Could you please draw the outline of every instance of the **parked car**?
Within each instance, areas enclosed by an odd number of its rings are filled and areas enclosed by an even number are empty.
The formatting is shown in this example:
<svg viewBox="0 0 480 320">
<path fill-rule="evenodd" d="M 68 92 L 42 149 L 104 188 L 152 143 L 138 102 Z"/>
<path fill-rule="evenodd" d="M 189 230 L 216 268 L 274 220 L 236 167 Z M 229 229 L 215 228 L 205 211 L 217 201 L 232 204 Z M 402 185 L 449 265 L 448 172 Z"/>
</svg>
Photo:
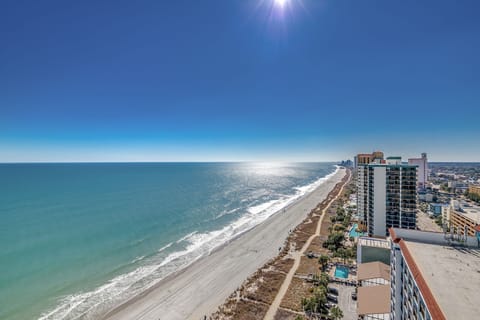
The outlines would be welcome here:
<svg viewBox="0 0 480 320">
<path fill-rule="evenodd" d="M 334 303 L 338 303 L 338 301 L 337 297 L 329 294 L 327 296 L 327 300 L 332 302 Z"/>
<path fill-rule="evenodd" d="M 357 293 L 355 292 L 354 291 L 351 295 L 352 300 L 357 300 Z"/>
<path fill-rule="evenodd" d="M 332 287 L 328 287 L 327 289 L 329 294 L 330 293 L 334 295 L 337 295 L 338 297 L 338 291 L 337 289 Z"/>
</svg>

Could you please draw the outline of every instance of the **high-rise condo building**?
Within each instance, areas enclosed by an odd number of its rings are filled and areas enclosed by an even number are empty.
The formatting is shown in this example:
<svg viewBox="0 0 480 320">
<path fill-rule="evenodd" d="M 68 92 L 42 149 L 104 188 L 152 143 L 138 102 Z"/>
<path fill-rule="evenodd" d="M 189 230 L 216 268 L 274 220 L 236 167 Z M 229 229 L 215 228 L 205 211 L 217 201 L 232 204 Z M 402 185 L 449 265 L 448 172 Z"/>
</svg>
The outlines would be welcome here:
<svg viewBox="0 0 480 320">
<path fill-rule="evenodd" d="M 368 171 L 366 165 L 372 163 L 376 163 L 380 164 L 385 162 L 383 152 L 379 151 L 376 151 L 370 154 L 359 154 L 355 156 L 355 160 L 357 171 L 357 210 L 358 214 L 362 219 L 365 224 L 367 222 L 368 214 Z"/>
<path fill-rule="evenodd" d="M 416 165 L 418 167 L 417 176 L 417 185 L 419 189 L 424 189 L 426 186 L 427 181 L 428 183 L 428 164 L 427 155 L 426 153 L 422 153 L 420 158 L 412 158 L 408 159 L 408 164 L 412 165 Z"/>
<path fill-rule="evenodd" d="M 376 236 L 387 236 L 389 227 L 396 227 L 408 229 L 416 229 L 417 197 L 416 191 L 417 179 L 417 166 L 413 165 L 403 164 L 400 157 L 388 157 L 386 161 L 379 161 L 363 165 L 359 165 L 357 173 L 357 202 L 358 214 L 364 217 L 364 221 L 367 225 L 369 235 Z"/>
</svg>

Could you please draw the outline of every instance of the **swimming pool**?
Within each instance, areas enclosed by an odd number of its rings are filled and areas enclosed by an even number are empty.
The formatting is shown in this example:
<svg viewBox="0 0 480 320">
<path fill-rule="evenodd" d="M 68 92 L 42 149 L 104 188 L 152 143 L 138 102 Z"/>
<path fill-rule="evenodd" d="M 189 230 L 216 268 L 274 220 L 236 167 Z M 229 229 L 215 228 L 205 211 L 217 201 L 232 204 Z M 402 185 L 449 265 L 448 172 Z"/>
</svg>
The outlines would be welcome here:
<svg viewBox="0 0 480 320">
<path fill-rule="evenodd" d="M 349 268 L 347 267 L 338 265 L 338 266 L 335 267 L 335 272 L 334 274 L 336 278 L 342 278 L 347 279 L 348 277 L 349 272 Z"/>
<path fill-rule="evenodd" d="M 361 232 L 357 232 L 356 229 L 358 228 L 358 224 L 356 222 L 352 227 L 349 232 L 349 237 L 352 237 L 356 238 L 364 235 L 365 234 Z"/>
</svg>

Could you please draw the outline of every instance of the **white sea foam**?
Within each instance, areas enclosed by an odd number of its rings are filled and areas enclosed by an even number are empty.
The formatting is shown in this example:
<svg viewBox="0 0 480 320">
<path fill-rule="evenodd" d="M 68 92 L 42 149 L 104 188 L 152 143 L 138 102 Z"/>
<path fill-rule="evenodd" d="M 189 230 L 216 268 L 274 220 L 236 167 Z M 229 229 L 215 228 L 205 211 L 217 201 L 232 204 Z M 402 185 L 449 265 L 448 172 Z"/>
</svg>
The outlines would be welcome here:
<svg viewBox="0 0 480 320">
<path fill-rule="evenodd" d="M 216 248 L 251 229 L 271 216 L 292 204 L 299 199 L 314 190 L 337 172 L 339 167 L 334 172 L 308 185 L 297 187 L 294 195 L 282 197 L 276 200 L 271 200 L 261 204 L 253 206 L 247 209 L 247 213 L 229 225 L 217 230 L 205 233 L 192 232 L 177 240 L 175 244 L 185 244 L 184 249 L 170 254 L 161 260 L 138 268 L 128 273 L 118 276 L 95 290 L 65 297 L 56 308 L 42 315 L 38 320 L 77 319 L 95 319 L 115 306 L 142 292 L 153 286 L 166 276 L 187 266 L 202 257 L 209 254 Z M 163 251 L 174 244 L 170 243 L 158 250 Z M 145 257 L 137 257 L 142 260 Z"/>
<path fill-rule="evenodd" d="M 171 242 L 166 245 L 162 247 L 157 251 L 160 252 L 161 252 L 167 249 L 173 245 L 173 242 Z"/>
<path fill-rule="evenodd" d="M 176 241 L 177 244 L 182 242 L 183 241 L 184 241 L 196 233 L 198 231 L 193 231 L 195 232 L 192 232 L 188 234 Z"/>
<path fill-rule="evenodd" d="M 137 257 L 131 261 L 131 263 L 135 263 L 139 261 L 144 259 L 146 257 L 144 256 L 139 256 Z"/>
</svg>

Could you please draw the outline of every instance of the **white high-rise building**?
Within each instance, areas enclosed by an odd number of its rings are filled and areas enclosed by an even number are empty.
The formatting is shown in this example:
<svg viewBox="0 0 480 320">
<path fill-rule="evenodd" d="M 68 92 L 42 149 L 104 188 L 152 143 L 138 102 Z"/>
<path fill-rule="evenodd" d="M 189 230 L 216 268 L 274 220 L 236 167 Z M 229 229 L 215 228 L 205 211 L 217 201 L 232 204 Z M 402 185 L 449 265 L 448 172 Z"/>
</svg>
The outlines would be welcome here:
<svg viewBox="0 0 480 320">
<path fill-rule="evenodd" d="M 425 188 L 428 181 L 428 162 L 427 155 L 426 153 L 422 153 L 420 158 L 414 158 L 408 159 L 408 163 L 411 165 L 415 165 L 418 167 L 417 184 L 418 188 L 421 189 Z"/>
<path fill-rule="evenodd" d="M 401 157 L 388 157 L 386 160 L 379 163 L 371 163 L 358 166 L 357 187 L 358 214 L 364 217 L 368 230 L 369 235 L 374 236 L 384 236 L 388 235 L 388 229 L 392 227 L 396 227 L 408 229 L 416 229 L 417 196 L 416 192 L 417 176 L 417 166 L 404 164 L 401 161 Z"/>
</svg>

